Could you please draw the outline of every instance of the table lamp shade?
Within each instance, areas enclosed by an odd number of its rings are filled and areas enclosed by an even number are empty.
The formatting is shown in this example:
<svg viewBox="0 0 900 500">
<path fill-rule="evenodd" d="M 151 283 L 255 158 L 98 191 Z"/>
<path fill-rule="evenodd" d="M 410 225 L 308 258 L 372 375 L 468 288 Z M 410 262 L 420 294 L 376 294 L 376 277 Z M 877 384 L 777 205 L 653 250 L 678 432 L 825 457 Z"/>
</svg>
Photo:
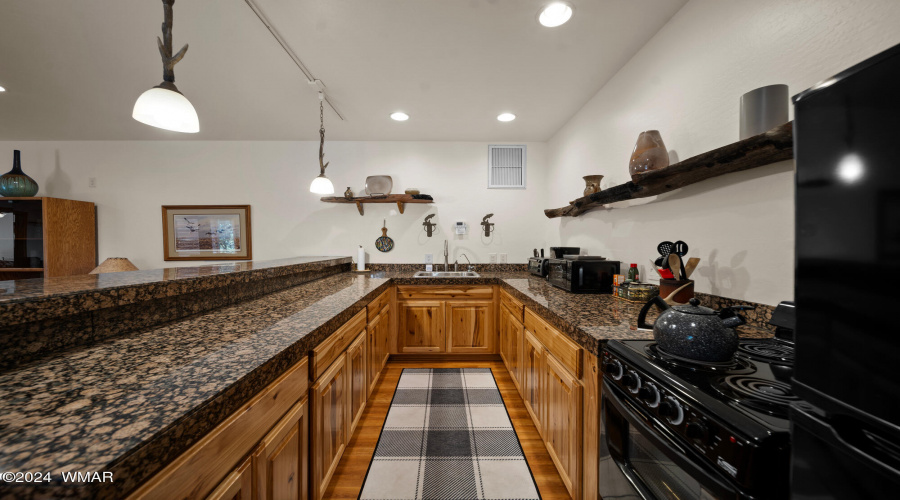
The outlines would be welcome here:
<svg viewBox="0 0 900 500">
<path fill-rule="evenodd" d="M 108 258 L 89 273 L 92 274 L 96 274 L 138 270 L 139 269 L 126 258 L 118 257 L 111 257 L 113 258 Z"/>
</svg>

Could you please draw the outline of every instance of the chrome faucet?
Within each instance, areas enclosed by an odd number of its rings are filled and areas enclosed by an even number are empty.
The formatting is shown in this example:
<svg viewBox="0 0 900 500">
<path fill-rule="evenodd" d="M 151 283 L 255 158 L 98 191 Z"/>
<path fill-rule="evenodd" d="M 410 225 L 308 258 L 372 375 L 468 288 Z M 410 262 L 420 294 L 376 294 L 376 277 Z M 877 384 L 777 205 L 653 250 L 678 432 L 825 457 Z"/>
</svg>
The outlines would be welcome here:
<svg viewBox="0 0 900 500">
<path fill-rule="evenodd" d="M 445 239 L 444 250 L 444 270 L 445 272 L 449 271 L 449 251 L 448 240 Z"/>
<path fill-rule="evenodd" d="M 471 263 L 471 262 L 465 253 L 461 253 L 460 256 L 465 258 L 468 264 L 467 269 L 469 271 L 474 271 L 474 267 Z M 454 263 L 454 272 L 458 271 L 458 258 Z"/>
</svg>

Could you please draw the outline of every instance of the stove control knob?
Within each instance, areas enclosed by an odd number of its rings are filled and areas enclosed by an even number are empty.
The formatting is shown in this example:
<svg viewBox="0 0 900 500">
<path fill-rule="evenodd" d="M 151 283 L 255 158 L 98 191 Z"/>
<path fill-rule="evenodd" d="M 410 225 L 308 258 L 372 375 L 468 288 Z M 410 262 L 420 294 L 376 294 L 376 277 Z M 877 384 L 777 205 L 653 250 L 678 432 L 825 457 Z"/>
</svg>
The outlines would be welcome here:
<svg viewBox="0 0 900 500">
<path fill-rule="evenodd" d="M 638 392 L 638 397 L 650 407 L 655 408 L 660 404 L 660 394 L 658 389 L 653 383 L 647 382 L 642 386 Z"/>
<path fill-rule="evenodd" d="M 630 392 L 634 393 L 638 392 L 641 386 L 641 380 L 639 375 L 633 370 L 628 370 L 628 372 L 623 376 L 622 381 L 623 385 L 628 388 Z"/>
<path fill-rule="evenodd" d="M 620 380 L 623 376 L 624 370 L 621 364 L 618 360 L 614 359 L 604 364 L 604 372 L 608 374 L 615 380 Z"/>
<path fill-rule="evenodd" d="M 670 424 L 675 425 L 680 425 L 684 419 L 684 412 L 679 402 L 671 396 L 668 396 L 659 404 L 659 412 L 661 416 L 665 417 Z"/>
<path fill-rule="evenodd" d="M 709 429 L 704 423 L 698 420 L 691 420 L 686 427 L 686 434 L 688 438 L 695 440 L 701 443 L 706 443 L 709 439 Z"/>
</svg>

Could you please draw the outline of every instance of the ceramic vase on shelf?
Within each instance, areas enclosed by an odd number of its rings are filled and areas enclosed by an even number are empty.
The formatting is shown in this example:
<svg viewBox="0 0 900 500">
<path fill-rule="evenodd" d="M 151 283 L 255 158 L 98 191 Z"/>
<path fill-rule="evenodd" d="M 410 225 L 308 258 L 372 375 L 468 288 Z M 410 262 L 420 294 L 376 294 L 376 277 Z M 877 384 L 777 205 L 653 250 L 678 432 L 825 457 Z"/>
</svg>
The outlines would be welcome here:
<svg viewBox="0 0 900 500">
<path fill-rule="evenodd" d="M 648 130 L 640 133 L 634 148 L 630 161 L 629 172 L 632 177 L 639 173 L 663 168 L 669 165 L 669 157 L 665 146 L 658 130 Z"/>
<path fill-rule="evenodd" d="M 14 150 L 14 162 L 12 170 L 0 177 L 0 196 L 7 197 L 33 197 L 38 191 L 39 186 L 35 181 L 23 172 L 21 167 L 20 150 Z"/>
<path fill-rule="evenodd" d="M 344 193 L 344 195 L 345 199 L 350 200 L 354 199 L 353 198 L 353 193 L 350 188 L 349 185 Z"/>
<path fill-rule="evenodd" d="M 583 176 L 586 186 L 582 194 L 586 197 L 592 194 L 596 193 L 600 191 L 600 182 L 604 176 L 602 175 L 591 175 L 587 176 Z"/>
</svg>

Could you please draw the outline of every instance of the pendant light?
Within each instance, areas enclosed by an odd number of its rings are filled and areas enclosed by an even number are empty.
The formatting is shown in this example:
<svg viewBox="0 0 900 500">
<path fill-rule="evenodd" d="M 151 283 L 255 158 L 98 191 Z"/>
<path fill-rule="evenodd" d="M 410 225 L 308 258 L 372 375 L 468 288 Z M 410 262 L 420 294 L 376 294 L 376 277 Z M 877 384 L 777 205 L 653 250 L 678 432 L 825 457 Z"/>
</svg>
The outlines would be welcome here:
<svg viewBox="0 0 900 500">
<path fill-rule="evenodd" d="M 319 152 L 320 174 L 312 182 L 310 186 L 310 192 L 318 194 L 334 194 L 334 189 L 333 184 L 325 175 L 325 170 L 329 163 L 324 162 L 324 139 L 325 135 L 324 122 L 324 94 L 319 91 L 320 109 L 320 147 Z"/>
<path fill-rule="evenodd" d="M 155 127 L 177 132 L 192 133 L 199 133 L 199 121 L 196 111 L 189 101 L 177 88 L 174 83 L 174 65 L 183 58 L 188 48 L 187 44 L 176 54 L 172 56 L 173 5 L 175 0 L 162 0 L 164 7 L 164 22 L 162 26 L 164 42 L 157 37 L 158 45 L 164 68 L 163 82 L 143 93 L 137 100 L 133 109 L 133 118 L 138 121 Z"/>
</svg>

